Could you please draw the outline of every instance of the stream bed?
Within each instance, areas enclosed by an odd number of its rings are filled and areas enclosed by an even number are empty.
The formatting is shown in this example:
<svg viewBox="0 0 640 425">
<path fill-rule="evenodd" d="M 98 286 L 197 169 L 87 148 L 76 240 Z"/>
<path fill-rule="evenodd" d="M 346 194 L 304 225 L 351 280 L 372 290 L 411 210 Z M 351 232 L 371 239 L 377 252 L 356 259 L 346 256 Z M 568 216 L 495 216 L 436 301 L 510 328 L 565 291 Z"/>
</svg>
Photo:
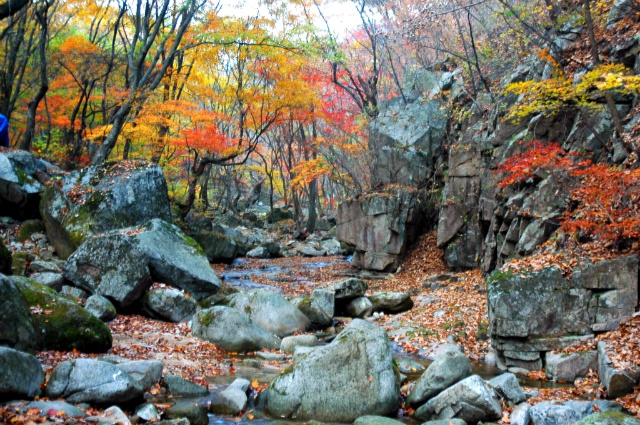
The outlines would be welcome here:
<svg viewBox="0 0 640 425">
<path fill-rule="evenodd" d="M 262 288 L 275 291 L 285 296 L 291 295 L 291 288 L 307 293 L 325 282 L 316 278 L 317 273 L 328 267 L 349 266 L 348 258 L 334 258 L 327 261 L 311 259 L 293 267 L 270 260 L 248 261 L 244 259 L 238 259 L 219 273 L 220 277 L 227 283 L 239 289 L 255 289 Z M 268 384 L 292 362 L 291 354 L 278 361 L 268 361 L 253 354 L 246 355 L 234 355 L 234 374 L 207 377 L 212 394 L 232 383 L 237 378 L 244 378 L 250 381 L 256 381 L 261 385 Z M 416 381 L 431 362 L 422 353 L 407 353 L 398 343 L 392 342 L 392 351 L 394 359 L 409 381 Z M 250 404 L 246 414 L 240 418 L 209 414 L 209 424 L 227 425 L 236 424 L 264 424 L 268 423 L 289 424 L 298 424 L 302 421 L 271 419 L 255 408 L 256 399 L 250 399 Z M 487 380 L 504 373 L 494 365 L 478 362 L 472 362 L 472 372 Z M 518 378 L 522 387 L 535 388 L 555 388 L 571 386 L 550 381 L 536 381 L 520 374 Z M 400 416 L 395 418 L 411 425 L 419 423 L 408 416 Z M 341 270 L 341 276 L 357 275 L 357 272 Z M 200 399 L 200 403 L 208 403 L 211 397 Z M 323 333 L 318 334 L 320 340 L 327 335 Z"/>
</svg>

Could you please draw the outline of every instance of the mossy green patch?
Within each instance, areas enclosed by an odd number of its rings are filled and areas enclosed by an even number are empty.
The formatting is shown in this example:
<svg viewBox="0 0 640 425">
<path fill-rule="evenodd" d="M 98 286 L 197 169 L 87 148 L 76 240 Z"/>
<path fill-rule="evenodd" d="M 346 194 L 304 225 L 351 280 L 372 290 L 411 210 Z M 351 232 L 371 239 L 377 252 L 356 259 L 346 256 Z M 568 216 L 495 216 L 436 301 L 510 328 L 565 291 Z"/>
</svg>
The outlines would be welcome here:
<svg viewBox="0 0 640 425">
<path fill-rule="evenodd" d="M 20 227 L 16 235 L 16 240 L 21 242 L 29 240 L 34 233 L 43 232 L 45 231 L 43 223 L 39 220 L 26 220 Z"/>
<path fill-rule="evenodd" d="M 60 296 L 51 288 L 25 278 L 13 278 L 14 282 L 22 292 L 31 310 L 31 316 L 36 329 L 43 337 L 43 349 L 68 350 L 76 349 L 82 352 L 104 352 L 111 348 L 112 342 L 112 336 L 108 327 L 94 316 L 73 302 Z"/>
<path fill-rule="evenodd" d="M 514 277 L 515 276 L 513 272 L 509 270 L 497 270 L 488 277 L 486 281 L 488 286 L 493 285 L 498 285 Z"/>
<path fill-rule="evenodd" d="M 209 312 L 203 312 L 198 315 L 198 323 L 203 326 L 208 327 L 212 322 L 212 314 Z"/>
</svg>

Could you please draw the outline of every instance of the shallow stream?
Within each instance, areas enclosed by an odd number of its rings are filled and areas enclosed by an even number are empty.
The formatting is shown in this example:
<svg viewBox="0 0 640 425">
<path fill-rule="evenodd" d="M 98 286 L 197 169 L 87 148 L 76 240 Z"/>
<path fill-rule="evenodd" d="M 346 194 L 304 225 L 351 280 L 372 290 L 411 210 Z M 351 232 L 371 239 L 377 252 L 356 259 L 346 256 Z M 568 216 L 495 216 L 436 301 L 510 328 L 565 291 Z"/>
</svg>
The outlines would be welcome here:
<svg viewBox="0 0 640 425">
<path fill-rule="evenodd" d="M 261 260 L 257 268 L 246 268 L 249 263 L 245 260 L 238 259 L 219 274 L 225 282 L 240 289 L 251 289 L 264 288 L 283 293 L 281 289 L 276 286 L 255 282 L 269 280 L 299 286 L 309 294 L 320 282 L 314 282 L 310 277 L 311 271 L 338 264 L 346 264 L 349 260 L 345 258 L 344 262 L 311 261 L 300 264 L 294 272 L 288 267 L 274 264 L 268 260 Z M 244 378 L 252 381 L 257 380 L 261 385 L 272 381 L 291 361 L 291 356 L 287 356 L 286 360 L 280 361 L 277 366 L 273 363 L 253 355 L 236 355 L 235 374 L 207 377 L 213 393 L 227 386 L 237 378 Z M 216 415 L 209 415 L 209 425 L 251 424 L 255 425 L 270 424 L 299 424 L 305 421 L 273 419 L 266 418 L 263 413 L 255 409 L 255 400 L 251 400 L 248 412 L 244 417 L 238 418 Z M 397 364 L 418 364 L 426 368 L 432 362 L 419 354 L 411 354 L 404 351 L 396 343 L 392 343 L 393 356 Z M 505 372 L 492 365 L 472 361 L 472 372 L 487 380 L 499 375 Z M 532 388 L 552 388 L 565 387 L 569 385 L 548 381 L 533 381 L 524 376 L 517 376 L 522 386 Z M 424 370 L 417 367 L 415 372 L 405 368 L 404 373 L 411 382 L 417 380 Z M 397 419 L 412 425 L 417 422 L 408 417 L 398 417 Z M 252 415 L 253 419 L 248 419 L 247 414 Z M 211 398 L 207 398 L 202 402 L 206 402 Z"/>
</svg>

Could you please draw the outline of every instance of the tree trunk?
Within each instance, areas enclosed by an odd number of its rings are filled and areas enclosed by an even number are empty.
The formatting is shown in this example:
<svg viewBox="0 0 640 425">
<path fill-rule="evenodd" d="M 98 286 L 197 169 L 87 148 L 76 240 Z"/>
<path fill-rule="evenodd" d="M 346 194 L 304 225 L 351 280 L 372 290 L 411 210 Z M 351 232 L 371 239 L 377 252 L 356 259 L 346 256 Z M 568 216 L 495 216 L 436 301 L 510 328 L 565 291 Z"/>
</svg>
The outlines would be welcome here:
<svg viewBox="0 0 640 425">
<path fill-rule="evenodd" d="M 35 136 L 36 115 L 38 106 L 47 93 L 48 87 L 46 50 L 48 39 L 48 19 L 47 14 L 50 4 L 46 1 L 35 13 L 37 20 L 41 27 L 41 31 L 39 43 L 40 69 L 40 87 L 35 97 L 28 101 L 27 122 L 24 136 L 20 148 L 23 150 L 30 150 Z"/>
<path fill-rule="evenodd" d="M 131 109 L 131 103 L 127 102 L 119 108 L 114 117 L 113 123 L 108 135 L 97 150 L 92 160 L 93 165 L 105 163 L 110 153 L 117 141 L 118 137 L 121 132 L 127 117 Z"/>
</svg>

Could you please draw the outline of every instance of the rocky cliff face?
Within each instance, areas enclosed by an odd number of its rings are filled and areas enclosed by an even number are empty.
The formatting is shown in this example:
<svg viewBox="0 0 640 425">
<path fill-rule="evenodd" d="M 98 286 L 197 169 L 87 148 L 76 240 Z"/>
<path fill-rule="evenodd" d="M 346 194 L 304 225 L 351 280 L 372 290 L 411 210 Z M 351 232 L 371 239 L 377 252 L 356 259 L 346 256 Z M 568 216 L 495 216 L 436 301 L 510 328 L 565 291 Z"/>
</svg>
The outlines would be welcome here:
<svg viewBox="0 0 640 425">
<path fill-rule="evenodd" d="M 527 273 L 500 271 L 493 273 L 487 280 L 489 312 L 492 343 L 505 367 L 530 370 L 542 369 L 544 354 L 552 350 L 572 345 L 582 340 L 592 338 L 594 333 L 613 330 L 634 314 L 638 298 L 638 257 L 634 255 L 613 260 L 592 263 L 585 261 L 575 269 L 572 278 L 566 279 L 558 268 L 548 268 L 539 272 Z"/>
<path fill-rule="evenodd" d="M 484 93 L 463 107 L 465 118 L 452 121 L 453 105 L 463 105 L 467 96 L 461 93 L 462 77 L 454 72 L 424 71 L 410 84 L 414 94 L 405 105 L 399 98 L 383 104 L 379 117 L 371 124 L 370 145 L 375 157 L 372 172 L 372 183 L 379 188 L 385 185 L 403 188 L 442 188 L 436 203 L 395 202 L 393 207 L 371 208 L 370 194 L 344 203 L 338 218 L 338 239 L 357 246 L 356 266 L 377 270 L 394 268 L 422 223 L 405 220 L 404 216 L 429 217 L 437 216 L 437 243 L 445 252 L 445 259 L 449 267 L 458 270 L 482 267 L 486 274 L 512 258 L 531 254 L 552 236 L 559 226 L 558 219 L 567 208 L 567 179 L 561 174 L 540 175 L 516 188 L 499 189 L 495 171 L 500 163 L 522 150 L 521 141 L 559 142 L 567 152 L 580 152 L 595 160 L 605 158 L 612 164 L 620 164 L 628 155 L 614 136 L 614 122 L 606 107 L 597 112 L 574 109 L 550 116 L 543 114 L 526 117 L 517 122 L 506 120 L 506 112 L 519 100 L 513 95 L 503 96 L 496 90 L 493 99 Z M 501 88 L 515 82 L 551 78 L 552 66 L 533 56 L 503 79 Z M 636 36 L 620 43 L 609 52 L 610 59 L 640 72 L 640 37 Z M 634 97 L 615 95 L 616 106 L 625 123 L 631 127 L 638 120 L 629 114 L 636 101 Z M 564 48 L 570 48 L 583 29 L 566 26 L 555 42 Z"/>
<path fill-rule="evenodd" d="M 356 247 L 353 264 L 358 267 L 380 271 L 394 271 L 398 266 L 407 248 L 421 232 L 429 210 L 429 204 L 424 187 L 425 182 L 435 182 L 445 166 L 445 139 L 448 133 L 449 120 L 445 104 L 446 99 L 459 93 L 462 82 L 459 74 L 441 71 L 425 73 L 417 80 L 413 88 L 404 99 L 397 98 L 383 104 L 379 116 L 370 126 L 370 149 L 375 153 L 371 171 L 372 181 L 375 189 L 365 195 L 346 201 L 339 207 L 337 219 L 337 239 Z"/>
</svg>

